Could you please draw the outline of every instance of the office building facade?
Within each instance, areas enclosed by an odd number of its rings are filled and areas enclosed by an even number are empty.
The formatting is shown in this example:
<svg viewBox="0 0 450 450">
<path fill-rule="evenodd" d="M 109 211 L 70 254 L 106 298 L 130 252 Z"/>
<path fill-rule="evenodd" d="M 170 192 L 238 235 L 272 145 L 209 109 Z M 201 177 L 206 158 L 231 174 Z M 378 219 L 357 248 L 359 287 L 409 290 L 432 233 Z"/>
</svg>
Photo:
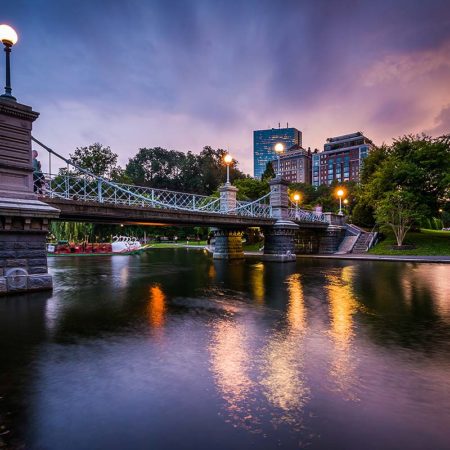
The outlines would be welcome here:
<svg viewBox="0 0 450 450">
<path fill-rule="evenodd" d="M 264 130 L 258 130 L 254 131 L 254 178 L 261 178 L 266 168 L 268 162 L 270 162 L 276 158 L 276 155 L 274 149 L 275 143 L 282 142 L 286 149 L 290 148 L 296 145 L 302 147 L 302 132 L 294 128 L 275 128 Z"/>
<path fill-rule="evenodd" d="M 329 138 L 324 145 L 324 152 L 313 153 L 311 158 L 312 170 L 312 185 L 317 186 L 324 184 L 329 185 L 335 180 L 341 182 L 352 181 L 359 182 L 361 169 L 364 160 L 370 151 L 374 146 L 371 140 L 369 139 L 360 132 Z"/>
<path fill-rule="evenodd" d="M 280 156 L 280 171 L 283 178 L 292 183 L 304 183 L 311 184 L 311 151 L 303 149 L 300 145 L 294 145 Z M 278 160 L 273 160 L 272 165 L 275 173 L 278 173 Z"/>
</svg>

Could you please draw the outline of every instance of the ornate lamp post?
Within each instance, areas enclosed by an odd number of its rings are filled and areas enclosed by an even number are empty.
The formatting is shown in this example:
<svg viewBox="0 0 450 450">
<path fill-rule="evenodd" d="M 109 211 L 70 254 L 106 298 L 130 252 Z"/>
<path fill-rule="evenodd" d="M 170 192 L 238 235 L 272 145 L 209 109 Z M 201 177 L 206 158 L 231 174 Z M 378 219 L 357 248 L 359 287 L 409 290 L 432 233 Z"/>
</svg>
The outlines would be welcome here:
<svg viewBox="0 0 450 450">
<path fill-rule="evenodd" d="M 284 149 L 284 145 L 281 143 L 277 143 L 274 147 L 274 149 L 277 155 L 278 164 L 277 167 L 277 177 L 278 175 L 281 179 L 281 174 L 280 155 L 283 153 Z"/>
<path fill-rule="evenodd" d="M 339 198 L 339 210 L 338 214 L 341 215 L 343 215 L 342 208 L 342 198 L 344 195 L 344 193 L 343 189 L 338 189 L 337 194 Z"/>
<path fill-rule="evenodd" d="M 230 154 L 226 154 L 224 158 L 224 161 L 226 165 L 227 169 L 227 178 L 226 185 L 230 185 L 230 176 L 229 171 L 230 165 L 233 159 L 231 155 Z"/>
<path fill-rule="evenodd" d="M 0 96 L 2 98 L 8 99 L 16 102 L 16 98 L 11 94 L 12 90 L 11 86 L 10 65 L 10 59 L 11 47 L 16 44 L 18 38 L 17 34 L 13 28 L 7 25 L 3 24 L 0 27 L 0 40 L 4 45 L 4 49 L 6 56 L 6 74 L 5 93 Z"/>
<path fill-rule="evenodd" d="M 300 195 L 297 193 L 296 192 L 293 196 L 293 198 L 295 202 L 295 218 L 298 219 L 298 204 L 300 199 Z"/>
</svg>

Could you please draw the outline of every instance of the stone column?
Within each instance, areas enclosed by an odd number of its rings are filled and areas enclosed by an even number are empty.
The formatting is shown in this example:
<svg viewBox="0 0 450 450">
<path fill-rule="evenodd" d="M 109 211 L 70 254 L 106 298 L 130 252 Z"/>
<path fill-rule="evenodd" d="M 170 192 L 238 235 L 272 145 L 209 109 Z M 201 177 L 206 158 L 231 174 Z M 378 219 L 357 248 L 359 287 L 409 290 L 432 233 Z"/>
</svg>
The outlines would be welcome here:
<svg viewBox="0 0 450 450">
<path fill-rule="evenodd" d="M 230 183 L 226 183 L 219 188 L 220 198 L 220 212 L 227 214 L 236 214 L 235 209 L 237 205 L 237 194 L 238 188 L 234 187 Z"/>
<path fill-rule="evenodd" d="M 13 101 L 0 98 L 0 295 L 9 293 L 52 289 L 52 279 L 47 270 L 46 245 L 46 236 L 50 219 L 58 217 L 58 210 L 38 200 L 33 191 L 33 185 L 31 143 L 31 134 L 32 124 L 39 114 L 30 107 Z"/>
<path fill-rule="evenodd" d="M 219 228 L 214 230 L 215 244 L 213 255 L 213 259 L 225 259 L 229 260 L 236 259 L 240 259 L 244 258 L 242 242 L 243 231 L 235 229 Z"/>
<path fill-rule="evenodd" d="M 288 219 L 288 213 L 289 203 L 288 188 L 289 182 L 285 180 L 279 176 L 278 176 L 269 182 L 270 188 L 270 204 L 272 211 L 272 217 L 277 219 L 281 219 L 283 220 Z"/>
<path fill-rule="evenodd" d="M 346 221 L 345 220 L 345 216 L 330 212 L 327 212 L 323 213 L 325 219 L 330 225 L 335 226 L 345 226 Z"/>
</svg>

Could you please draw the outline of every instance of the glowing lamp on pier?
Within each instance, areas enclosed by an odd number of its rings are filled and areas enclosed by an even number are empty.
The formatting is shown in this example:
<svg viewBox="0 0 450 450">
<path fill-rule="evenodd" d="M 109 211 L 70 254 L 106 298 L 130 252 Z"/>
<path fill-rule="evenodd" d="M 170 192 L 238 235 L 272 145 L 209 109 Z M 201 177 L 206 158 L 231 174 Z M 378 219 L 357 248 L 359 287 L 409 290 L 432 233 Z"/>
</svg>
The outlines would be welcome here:
<svg viewBox="0 0 450 450">
<path fill-rule="evenodd" d="M 295 218 L 298 219 L 298 205 L 301 198 L 300 194 L 299 193 L 295 193 L 293 196 L 293 199 L 295 203 Z"/>
<path fill-rule="evenodd" d="M 6 70 L 6 75 L 5 92 L 0 96 L 1 98 L 16 101 L 16 98 L 12 95 L 11 80 L 10 58 L 11 50 L 12 46 L 16 44 L 18 40 L 17 32 L 10 26 L 5 24 L 0 24 L 0 40 L 4 45 L 4 47 L 6 62 L 5 66 Z"/>
<path fill-rule="evenodd" d="M 284 146 L 281 142 L 275 144 L 274 149 L 277 155 L 278 164 L 277 169 L 277 176 L 280 176 L 281 178 L 281 172 L 280 157 L 284 150 Z"/>
<path fill-rule="evenodd" d="M 343 215 L 342 208 L 342 197 L 343 197 L 345 193 L 343 189 L 341 188 L 339 188 L 336 193 L 339 198 L 339 215 Z"/>
<path fill-rule="evenodd" d="M 229 170 L 230 164 L 231 164 L 233 160 L 232 156 L 229 153 L 224 156 L 224 161 L 226 165 L 227 169 L 227 179 L 226 184 L 229 185 L 230 183 Z"/>
</svg>

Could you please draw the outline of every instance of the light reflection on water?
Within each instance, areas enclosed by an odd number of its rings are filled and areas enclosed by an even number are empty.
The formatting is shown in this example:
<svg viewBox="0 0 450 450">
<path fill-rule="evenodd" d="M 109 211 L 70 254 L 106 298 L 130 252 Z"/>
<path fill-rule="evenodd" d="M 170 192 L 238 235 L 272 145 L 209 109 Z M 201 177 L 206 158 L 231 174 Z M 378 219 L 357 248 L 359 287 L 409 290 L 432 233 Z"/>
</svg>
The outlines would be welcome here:
<svg viewBox="0 0 450 450">
<path fill-rule="evenodd" d="M 165 302 L 166 300 L 164 292 L 159 284 L 151 285 L 149 290 L 150 296 L 148 307 L 148 313 L 150 325 L 153 327 L 158 328 L 162 327 L 164 324 L 164 317 L 166 309 Z"/>
<path fill-rule="evenodd" d="M 302 409 L 308 400 L 309 391 L 303 370 L 305 352 L 303 338 L 306 331 L 306 321 L 301 278 L 299 274 L 293 274 L 287 278 L 288 300 L 286 317 L 287 325 L 280 330 L 276 330 L 268 337 L 266 347 L 263 351 L 262 374 L 261 384 L 264 394 L 270 403 L 275 409 L 275 413 L 280 410 L 279 416 L 273 414 L 273 423 L 289 423 L 297 429 L 301 424 L 302 418 Z"/>
<path fill-rule="evenodd" d="M 351 284 L 355 275 L 355 269 L 353 266 L 343 267 L 337 274 L 327 275 L 327 287 L 331 322 L 330 334 L 333 342 L 332 358 L 330 370 L 330 374 L 337 389 L 344 395 L 353 400 L 357 399 L 356 393 L 351 391 L 355 381 L 355 365 L 354 356 L 352 350 L 352 341 L 354 337 L 353 322 L 353 317 L 356 312 L 358 307 L 358 303 L 354 295 Z"/>
<path fill-rule="evenodd" d="M 447 447 L 450 441 L 447 425 L 450 418 L 450 363 L 449 266 L 302 260 L 296 264 L 278 265 L 252 261 L 235 263 L 215 262 L 200 252 L 163 250 L 136 257 L 56 259 L 50 262 L 57 288 L 51 293 L 19 297 L 0 303 L 0 420 L 5 420 L 11 447 L 56 449 L 109 448 L 194 448 L 198 449 L 261 448 L 435 449 Z"/>
</svg>

